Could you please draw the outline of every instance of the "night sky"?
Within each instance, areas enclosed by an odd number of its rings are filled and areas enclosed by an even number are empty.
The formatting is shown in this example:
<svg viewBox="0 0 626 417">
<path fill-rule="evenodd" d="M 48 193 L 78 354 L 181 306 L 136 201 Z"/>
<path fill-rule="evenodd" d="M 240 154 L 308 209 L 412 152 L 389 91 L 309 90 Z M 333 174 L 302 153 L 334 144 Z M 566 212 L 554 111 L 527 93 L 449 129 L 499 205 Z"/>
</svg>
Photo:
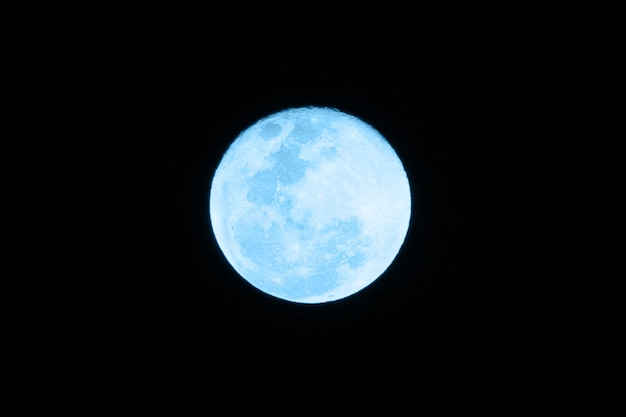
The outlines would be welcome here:
<svg viewBox="0 0 626 417">
<path fill-rule="evenodd" d="M 88 390 L 103 396 L 102 402 L 125 400 L 152 403 L 169 400 L 210 404 L 236 402 L 250 404 L 308 406 L 391 404 L 537 404 L 556 399 L 566 377 L 557 300 L 559 216 L 559 125 L 563 121 L 566 63 L 554 50 L 560 39 L 544 35 L 423 33 L 408 29 L 371 30 L 367 27 L 299 34 L 295 26 L 285 41 L 280 30 L 262 31 L 242 39 L 214 30 L 193 41 L 141 33 L 99 44 L 99 58 L 85 63 L 72 107 L 82 107 L 82 123 L 98 138 L 83 145 L 76 169 L 90 179 L 77 178 L 77 202 L 95 201 L 102 229 L 96 271 L 84 278 L 91 283 L 77 295 L 86 307 L 81 369 Z M 208 216 L 208 194 L 212 175 L 225 151 L 238 134 L 260 118 L 287 108 L 307 105 L 332 107 L 356 116 L 377 129 L 392 145 L 405 167 L 412 191 L 412 215 L 406 240 L 394 263 L 375 283 L 349 298 L 322 305 L 295 304 L 274 298 L 253 288 L 230 267 L 215 242 Z M 62 70 L 65 81 L 73 75 Z"/>
</svg>

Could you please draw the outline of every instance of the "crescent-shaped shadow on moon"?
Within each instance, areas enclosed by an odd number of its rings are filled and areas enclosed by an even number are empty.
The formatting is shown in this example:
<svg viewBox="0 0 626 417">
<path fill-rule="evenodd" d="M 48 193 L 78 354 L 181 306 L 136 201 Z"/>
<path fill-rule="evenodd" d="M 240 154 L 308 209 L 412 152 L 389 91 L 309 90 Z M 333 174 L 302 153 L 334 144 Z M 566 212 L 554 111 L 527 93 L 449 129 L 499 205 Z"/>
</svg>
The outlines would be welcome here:
<svg viewBox="0 0 626 417">
<path fill-rule="evenodd" d="M 225 154 L 216 171 L 211 185 L 209 211 L 212 227 L 217 241 L 227 260 L 240 275 L 257 288 L 278 298 L 301 303 L 321 303 L 340 299 L 356 293 L 373 282 L 387 269 L 398 253 L 407 233 L 411 211 L 411 199 L 408 179 L 400 160 L 387 141 L 373 128 L 357 118 L 333 109 L 308 107 L 286 110 L 262 119 L 240 134 Z"/>
</svg>

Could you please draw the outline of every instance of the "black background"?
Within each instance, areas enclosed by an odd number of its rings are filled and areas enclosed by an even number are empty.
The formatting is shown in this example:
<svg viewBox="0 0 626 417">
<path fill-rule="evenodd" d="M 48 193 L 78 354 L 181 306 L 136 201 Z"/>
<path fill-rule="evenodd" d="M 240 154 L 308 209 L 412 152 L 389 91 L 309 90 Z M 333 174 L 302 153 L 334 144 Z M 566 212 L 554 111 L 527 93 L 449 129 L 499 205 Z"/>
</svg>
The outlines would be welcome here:
<svg viewBox="0 0 626 417">
<path fill-rule="evenodd" d="M 72 298 L 81 304 L 82 320 L 74 332 L 82 340 L 73 353 L 79 360 L 81 392 L 104 403 L 127 401 L 156 404 L 171 400 L 198 403 L 231 402 L 299 405 L 465 403 L 506 405 L 556 403 L 572 393 L 589 366 L 583 359 L 572 369 L 570 359 L 584 357 L 584 347 L 565 342 L 573 320 L 581 332 L 589 327 L 582 316 L 563 307 L 559 211 L 561 147 L 564 131 L 573 134 L 570 110 L 596 91 L 584 84 L 573 90 L 572 41 L 562 34 L 476 33 L 424 33 L 408 28 L 354 27 L 316 32 L 296 27 L 259 31 L 240 39 L 214 30 L 191 39 L 138 32 L 89 44 L 89 59 L 81 60 L 76 50 L 55 51 L 54 91 L 68 87 L 65 101 L 45 103 L 58 115 L 73 110 L 86 137 L 72 137 L 63 145 L 74 158 L 67 171 L 80 242 L 92 235 L 93 213 L 102 221 L 100 249 L 84 248 L 84 281 Z M 212 175 L 227 147 L 241 131 L 265 115 L 287 108 L 307 105 L 332 107 L 361 118 L 385 135 L 403 162 L 411 185 L 413 211 L 406 241 L 394 263 L 375 283 L 348 299 L 321 305 L 301 305 L 275 299 L 252 288 L 232 270 L 215 243 L 208 216 L 208 194 Z"/>
</svg>

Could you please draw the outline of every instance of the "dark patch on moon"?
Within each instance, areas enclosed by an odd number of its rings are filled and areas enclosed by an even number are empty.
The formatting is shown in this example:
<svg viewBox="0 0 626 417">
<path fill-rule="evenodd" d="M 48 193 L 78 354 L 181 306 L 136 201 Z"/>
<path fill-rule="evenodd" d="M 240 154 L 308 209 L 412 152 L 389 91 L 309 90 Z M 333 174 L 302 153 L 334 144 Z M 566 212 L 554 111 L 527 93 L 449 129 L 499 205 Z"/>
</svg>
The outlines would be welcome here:
<svg viewBox="0 0 626 417">
<path fill-rule="evenodd" d="M 282 147 L 280 151 L 272 155 L 271 159 L 273 166 L 270 171 L 275 174 L 278 181 L 279 181 L 283 184 L 293 184 L 303 179 L 307 168 L 310 164 L 306 161 L 300 158 L 299 159 L 300 146 L 288 145 Z"/>
<path fill-rule="evenodd" d="M 260 133 L 261 138 L 267 141 L 272 139 L 279 135 L 282 130 L 282 128 L 279 124 L 272 122 L 268 122 L 263 128 Z"/>
<path fill-rule="evenodd" d="M 313 125 L 311 122 L 304 120 L 298 122 L 289 137 L 291 139 L 295 142 L 299 144 L 304 144 L 309 142 L 318 137 L 321 131 L 320 127 Z"/>
<path fill-rule="evenodd" d="M 275 172 L 271 170 L 264 170 L 256 173 L 249 181 L 249 189 L 246 197 L 249 202 L 256 204 L 271 204 L 274 199 L 277 187 L 277 180 Z"/>
</svg>

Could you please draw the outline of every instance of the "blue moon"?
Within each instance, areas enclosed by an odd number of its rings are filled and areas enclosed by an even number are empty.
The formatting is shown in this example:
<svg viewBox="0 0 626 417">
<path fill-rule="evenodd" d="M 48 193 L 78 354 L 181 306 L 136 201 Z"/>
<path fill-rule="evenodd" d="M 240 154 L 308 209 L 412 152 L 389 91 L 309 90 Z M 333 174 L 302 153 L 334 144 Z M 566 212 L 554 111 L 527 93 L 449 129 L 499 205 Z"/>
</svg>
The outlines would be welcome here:
<svg viewBox="0 0 626 417">
<path fill-rule="evenodd" d="M 212 229 L 219 247 L 234 270 L 254 287 L 272 296 L 293 302 L 313 304 L 339 300 L 358 292 L 372 283 L 385 271 L 397 256 L 407 234 L 411 212 L 411 198 L 408 178 L 398 155 L 378 131 L 356 117 L 331 108 L 305 107 L 284 110 L 261 119 L 240 134 L 225 153 L 213 176 L 209 198 L 209 215 Z"/>
</svg>

